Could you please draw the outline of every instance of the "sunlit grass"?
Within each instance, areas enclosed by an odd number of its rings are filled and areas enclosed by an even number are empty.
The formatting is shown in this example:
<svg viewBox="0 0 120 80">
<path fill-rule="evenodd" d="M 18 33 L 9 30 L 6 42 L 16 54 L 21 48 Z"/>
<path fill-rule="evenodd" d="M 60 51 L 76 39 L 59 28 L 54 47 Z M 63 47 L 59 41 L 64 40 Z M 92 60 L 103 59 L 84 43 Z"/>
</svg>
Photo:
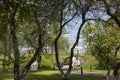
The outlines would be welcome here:
<svg viewBox="0 0 120 80">
<path fill-rule="evenodd" d="M 93 70 L 92 72 L 104 74 L 108 73 L 107 72 L 107 70 Z"/>
<path fill-rule="evenodd" d="M 29 74 L 40 75 L 49 75 L 56 74 L 60 74 L 60 72 L 55 70 L 56 71 L 47 70 L 46 71 L 42 71 L 32 72 Z"/>
</svg>

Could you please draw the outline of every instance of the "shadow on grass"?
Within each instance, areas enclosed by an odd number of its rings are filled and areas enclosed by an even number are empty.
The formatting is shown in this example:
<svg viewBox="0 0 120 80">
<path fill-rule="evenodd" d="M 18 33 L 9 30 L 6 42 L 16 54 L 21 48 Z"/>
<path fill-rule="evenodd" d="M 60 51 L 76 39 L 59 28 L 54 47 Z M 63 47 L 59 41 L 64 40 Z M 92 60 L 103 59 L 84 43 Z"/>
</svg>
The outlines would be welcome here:
<svg viewBox="0 0 120 80">
<path fill-rule="evenodd" d="M 28 74 L 25 80 L 61 80 L 61 76 L 59 72 L 57 71 L 58 72 L 54 71 L 56 72 L 52 71 L 52 74 L 51 71 L 45 71 L 47 72 L 43 71 L 41 72 L 35 73 L 37 72 Z M 71 74 L 70 76 L 70 80 L 105 80 L 105 78 L 104 77 L 92 76 L 84 75 L 82 76 L 78 74 Z M 43 73 L 42 74 L 42 72 L 43 72 Z"/>
<path fill-rule="evenodd" d="M 100 76 L 101 77 L 95 76 L 81 75 L 83 76 L 76 74 L 71 74 L 70 79 L 70 80 L 74 80 L 72 79 L 77 80 L 105 80 L 105 78 Z"/>
<path fill-rule="evenodd" d="M 13 80 L 13 74 L 12 73 L 7 71 L 8 72 L 4 72 L 0 71 L 0 80 Z"/>
<path fill-rule="evenodd" d="M 61 76 L 59 72 L 60 71 L 55 71 L 51 70 L 53 71 L 41 71 L 33 72 L 29 72 L 26 77 L 25 80 L 61 80 Z M 82 76 L 78 74 L 71 74 L 70 76 L 70 80 L 106 80 L 102 77 L 92 76 L 84 75 Z M 13 73 L 11 72 L 0 72 L 0 80 L 13 80 Z"/>
</svg>

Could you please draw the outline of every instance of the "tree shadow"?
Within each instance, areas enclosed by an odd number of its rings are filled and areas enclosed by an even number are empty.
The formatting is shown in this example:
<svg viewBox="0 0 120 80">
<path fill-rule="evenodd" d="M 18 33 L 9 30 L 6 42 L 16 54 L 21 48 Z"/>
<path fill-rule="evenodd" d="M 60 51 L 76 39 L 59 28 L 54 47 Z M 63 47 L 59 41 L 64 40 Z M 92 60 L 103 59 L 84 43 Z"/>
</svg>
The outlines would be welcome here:
<svg viewBox="0 0 120 80">
<path fill-rule="evenodd" d="M 45 74 L 36 74 L 32 73 L 28 74 L 25 80 L 61 80 L 61 76 L 60 73 L 57 73 L 49 74 L 49 70 L 47 75 L 47 73 Z M 105 78 L 100 76 L 94 76 L 84 75 L 76 74 L 72 74 L 71 73 L 70 78 L 69 80 L 105 80 Z M 42 71 L 41 70 L 41 72 L 42 72 Z M 43 70 L 43 72 L 44 72 L 44 71 Z"/>
<path fill-rule="evenodd" d="M 54 70 L 56 71 L 51 70 L 53 71 L 47 70 L 39 70 L 41 71 L 30 72 L 32 71 L 28 72 L 28 74 L 26 76 L 25 80 L 61 80 L 61 76 L 59 72 L 59 71 Z M 72 74 L 71 73 L 70 78 L 69 80 L 105 80 L 105 78 L 104 77 L 96 76 L 84 75 L 76 74 Z M 0 72 L 0 80 L 15 80 L 13 79 L 14 77 L 14 76 L 12 72 Z"/>
<path fill-rule="evenodd" d="M 25 80 L 61 80 L 60 74 L 56 73 L 57 74 L 50 74 L 52 75 L 48 74 L 50 75 L 44 74 L 29 74 L 27 75 Z"/>
</svg>

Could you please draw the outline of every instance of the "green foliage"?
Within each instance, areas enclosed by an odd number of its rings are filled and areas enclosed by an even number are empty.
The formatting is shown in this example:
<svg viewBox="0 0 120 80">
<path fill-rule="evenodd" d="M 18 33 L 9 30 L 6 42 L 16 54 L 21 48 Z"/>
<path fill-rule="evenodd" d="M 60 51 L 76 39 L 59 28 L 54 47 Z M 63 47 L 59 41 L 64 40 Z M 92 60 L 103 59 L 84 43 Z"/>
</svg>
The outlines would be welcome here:
<svg viewBox="0 0 120 80">
<path fill-rule="evenodd" d="M 84 34 L 86 38 L 86 42 L 88 43 L 87 46 L 87 51 L 95 57 L 99 62 L 102 68 L 103 67 L 105 69 L 107 69 L 107 67 L 110 63 L 111 62 L 114 55 L 115 49 L 119 44 L 120 46 L 120 34 L 119 30 L 115 27 L 106 27 L 108 28 L 102 27 L 96 27 L 93 25 L 88 25 L 90 26 L 86 26 L 85 33 L 86 34 Z M 90 35 L 88 34 L 92 34 L 92 36 Z"/>
<path fill-rule="evenodd" d="M 90 71 L 91 68 L 93 72 L 95 70 L 99 70 L 98 67 L 99 63 L 92 55 L 86 54 L 87 55 L 83 55 L 88 59 L 88 62 L 83 65 L 83 69 L 86 70 Z"/>
<path fill-rule="evenodd" d="M 59 29 L 58 24 L 60 20 L 63 19 L 63 23 L 64 22 L 68 21 L 71 17 L 71 13 L 72 15 L 76 10 L 75 11 L 73 4 L 71 7 L 72 2 L 68 0 L 62 0 L 65 2 L 60 1 L 52 0 L 36 0 L 36 4 L 34 4 L 32 0 L 9 0 L 9 1 L 5 3 L 5 0 L 1 0 L 0 3 L 0 42 L 2 41 L 8 45 L 6 47 L 10 46 L 10 48 L 12 44 L 6 42 L 10 40 L 11 40 L 9 35 L 8 34 L 10 33 L 9 30 L 13 31 L 15 31 L 10 28 L 10 25 L 14 26 L 16 29 L 15 33 L 16 33 L 17 39 L 15 42 L 16 47 L 21 47 L 19 46 L 26 47 L 31 47 L 35 49 L 38 45 L 37 45 L 39 42 L 37 42 L 39 33 L 40 33 L 42 39 L 41 43 L 43 42 L 44 45 L 46 45 L 50 47 L 53 47 L 53 41 Z M 101 47 L 100 45 L 101 43 L 95 40 L 99 38 L 97 36 L 93 43 L 99 44 L 95 46 L 97 47 L 100 46 L 99 50 L 96 52 L 99 53 L 106 53 L 111 54 L 111 52 L 110 50 L 114 48 L 110 47 L 109 47 L 112 43 L 114 47 L 118 42 L 117 41 L 117 37 L 116 39 L 110 38 L 110 40 L 105 39 L 103 42 L 102 38 L 103 40 L 105 36 L 107 39 L 109 35 L 103 35 L 104 37 L 99 36 L 101 37 L 100 41 L 103 43 Z M 42 56 L 42 66 L 50 69 L 55 62 L 54 58 L 51 56 L 45 55 L 47 56 Z M 60 50 L 65 50 L 65 47 L 69 47 L 70 46 L 66 38 L 62 37 L 60 41 L 59 39 L 59 46 Z M 24 65 L 26 64 L 28 60 L 23 57 L 19 57 L 15 59 L 20 61 L 19 65 L 20 64 Z M 35 15 L 38 19 L 38 23 L 37 26 L 31 24 L 35 24 L 36 18 L 35 20 Z M 84 10 L 82 6 L 81 4 L 85 5 L 85 2 L 81 3 L 80 2 L 81 7 L 80 8 Z M 60 14 L 61 11 L 64 7 L 63 14 Z M 18 53 L 13 54 L 16 56 L 19 54 L 19 50 Z M 47 25 L 51 25 L 52 24 L 56 24 L 51 26 L 54 26 L 52 27 Z M 35 6 L 36 8 L 36 13 L 34 16 L 35 10 Z M 115 42 L 108 42 L 111 40 L 113 41 L 115 40 Z M 105 44 L 105 42 L 109 43 L 111 44 Z M 79 11 L 83 13 L 85 12 L 83 11 Z M 90 42 L 93 39 L 89 39 Z M 93 48 L 94 49 L 99 49 L 97 48 Z M 98 54 L 97 57 L 101 54 Z M 8 9 L 6 7 L 7 5 Z M 13 25 L 14 23 L 15 25 L 15 26 Z M 100 35 L 98 34 L 97 34 L 95 35 Z M 38 44 L 41 45 L 43 45 L 42 44 Z M 104 50 L 104 51 L 101 50 L 105 49 Z M 10 50 L 9 53 L 11 53 Z M 41 26 L 41 31 L 40 29 Z M 18 39 L 18 44 L 17 42 Z M 12 48 L 10 49 L 13 50 Z M 114 35 L 116 35 L 115 33 Z M 111 56 L 110 54 L 109 56 Z M 9 4 L 6 4 L 7 3 Z M 61 18 L 60 17 L 61 15 Z M 11 21 L 12 20 L 14 21 Z M 92 45 L 91 46 L 92 48 Z M 22 59 L 19 59 L 20 58 Z M 30 61 L 30 58 L 29 59 Z"/>
<path fill-rule="evenodd" d="M 68 48 L 69 50 L 70 44 L 71 43 L 69 43 L 67 38 L 63 37 L 61 37 L 58 42 L 58 46 L 60 51 L 60 53 L 64 53 L 67 52 Z"/>
<path fill-rule="evenodd" d="M 42 55 L 41 68 L 42 69 L 54 69 L 55 63 L 55 59 L 53 54 L 45 54 L 47 55 Z"/>
</svg>

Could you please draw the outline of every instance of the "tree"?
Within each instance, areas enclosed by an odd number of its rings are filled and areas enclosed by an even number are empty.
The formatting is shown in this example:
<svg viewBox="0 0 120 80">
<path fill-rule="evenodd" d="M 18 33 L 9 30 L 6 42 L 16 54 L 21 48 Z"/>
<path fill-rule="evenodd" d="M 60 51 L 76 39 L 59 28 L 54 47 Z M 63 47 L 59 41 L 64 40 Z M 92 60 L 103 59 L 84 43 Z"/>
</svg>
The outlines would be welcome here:
<svg viewBox="0 0 120 80">
<path fill-rule="evenodd" d="M 61 37 L 58 42 L 58 47 L 61 52 L 62 53 L 66 53 L 67 51 L 68 50 L 69 50 L 70 45 L 68 41 L 65 37 Z"/>
<path fill-rule="evenodd" d="M 45 43 L 45 46 L 47 42 L 45 37 L 47 33 L 47 30 L 51 28 L 50 27 L 49 25 L 56 24 L 55 29 L 57 31 L 59 28 L 59 32 L 55 32 L 58 34 L 55 34 L 55 42 L 54 40 L 55 50 L 56 54 L 55 54 L 58 67 L 62 75 L 63 80 L 64 79 L 68 79 L 71 71 L 72 69 L 72 58 L 74 54 L 74 49 L 75 47 L 78 43 L 80 36 L 79 37 L 82 28 L 87 21 L 91 20 L 95 20 L 96 18 L 92 17 L 90 18 L 88 18 L 88 14 L 89 14 L 91 9 L 94 7 L 93 3 L 95 2 L 91 0 L 90 1 L 86 0 L 51 0 L 42 1 L 40 0 L 22 0 L 18 1 L 14 0 L 1 0 L 0 3 L 0 11 L 1 9 L 0 17 L 0 21 L 2 21 L 8 28 L 6 29 L 9 29 L 10 33 L 9 33 L 11 37 L 10 37 L 12 45 L 12 49 L 14 54 L 14 79 L 17 80 L 24 80 L 25 77 L 31 64 L 35 61 L 38 56 L 40 56 L 40 52 L 41 52 L 44 46 Z M 60 66 L 60 63 L 58 58 L 59 56 L 58 48 L 59 44 L 58 43 L 61 35 L 65 26 L 72 21 L 76 14 L 80 17 L 81 23 L 79 27 L 76 40 L 71 49 L 70 53 L 71 53 L 70 57 L 70 61 L 69 68 L 66 73 L 64 73 Z M 20 71 L 20 53 L 19 48 L 21 45 L 22 40 L 26 44 L 22 44 L 22 46 L 26 46 L 26 45 L 31 47 L 34 48 L 35 52 L 33 56 L 30 61 L 26 64 L 23 70 L 24 71 Z M 112 17 L 116 22 L 119 25 L 119 16 L 115 17 L 111 15 Z M 110 10 L 110 6 L 108 9 L 105 5 L 106 10 L 109 10 L 106 12 L 110 13 L 109 8 Z M 27 34 L 33 34 L 31 38 L 31 36 L 27 36 Z M 33 24 L 34 24 L 34 27 L 28 27 Z M 106 5 L 106 1 L 102 0 L 105 4 Z M 21 32 L 24 37 L 19 37 L 21 36 Z M 116 11 L 119 10 L 119 7 L 118 7 Z M 98 19 L 102 20 L 101 19 L 101 18 L 97 18 Z M 28 32 L 27 30 L 28 28 Z M 35 46 L 34 44 L 35 42 Z"/>
<path fill-rule="evenodd" d="M 55 51 L 56 55 L 55 55 L 58 68 L 60 70 L 62 77 L 63 80 L 69 80 L 70 73 L 72 69 L 72 60 L 74 53 L 74 49 L 78 43 L 79 41 L 80 35 L 82 28 L 87 21 L 92 20 L 94 19 L 90 19 L 86 18 L 87 14 L 87 13 L 89 10 L 91 6 L 91 2 L 90 1 L 86 2 L 88 1 L 83 1 L 79 0 L 81 1 L 76 1 L 72 0 L 72 4 L 69 4 L 73 6 L 72 7 L 72 9 L 71 8 L 70 6 L 70 10 L 72 10 L 74 10 L 73 7 L 75 8 L 76 12 L 79 16 L 81 19 L 81 23 L 78 29 L 76 40 L 71 48 L 70 53 L 70 60 L 69 69 L 65 72 L 67 73 L 64 73 L 60 66 L 60 62 L 58 58 L 59 54 L 58 47 L 58 41 L 62 33 L 62 31 L 66 24 L 68 24 L 71 20 L 72 22 L 72 20 L 76 14 L 71 15 L 72 17 L 66 21 L 64 21 L 65 16 L 64 15 L 64 7 L 65 5 L 63 3 L 65 3 L 64 0 L 60 2 L 62 2 L 62 10 L 61 8 L 60 12 L 61 10 L 59 24 L 60 27 L 58 35 L 55 39 L 54 43 L 55 45 Z"/>
<path fill-rule="evenodd" d="M 95 15 L 97 12 L 98 15 L 103 14 L 101 15 L 106 15 L 107 13 L 107 19 L 105 20 L 103 19 L 101 20 L 105 22 L 106 25 L 106 23 L 111 24 L 111 22 L 114 23 L 114 27 L 115 25 L 119 27 L 120 27 L 120 15 L 119 14 L 120 10 L 120 6 L 119 8 L 120 4 L 120 0 L 113 0 L 115 1 L 109 0 L 95 0 L 93 1 L 95 5 L 93 6 L 91 10 L 92 10 Z M 106 80 L 109 80 L 109 70 L 107 74 Z M 118 47 L 117 47 L 115 52 L 116 54 L 119 48 L 119 44 Z M 96 17 L 99 19 L 99 16 Z"/>
<path fill-rule="evenodd" d="M 25 77 L 31 64 L 33 63 L 40 54 L 40 53 L 42 50 L 45 43 L 44 40 L 48 40 L 44 37 L 47 32 L 48 28 L 50 24 L 54 23 L 54 21 L 58 21 L 58 18 L 56 17 L 59 13 L 59 9 L 57 7 L 58 5 L 61 6 L 58 1 L 36 1 L 38 0 L 33 1 L 23 0 L 19 1 L 15 1 L 5 0 L 7 1 L 2 1 L 4 4 L 4 6 L 6 9 L 4 14 L 7 14 L 6 21 L 10 22 L 6 24 L 6 26 L 10 25 L 11 37 L 13 46 L 14 58 L 14 79 L 17 80 L 24 80 Z M 22 71 L 20 71 L 20 52 L 18 48 L 22 46 L 29 46 L 34 48 L 35 50 L 35 52 L 33 56 L 30 61 L 26 64 Z M 32 33 L 32 36 L 28 36 L 28 34 L 31 35 Z M 53 15 L 54 14 L 56 15 Z"/>
<path fill-rule="evenodd" d="M 106 11 L 109 16 L 111 16 L 111 18 L 113 18 L 117 25 L 120 27 L 120 18 L 119 20 L 120 16 L 119 14 L 120 10 L 120 6 L 119 8 L 120 4 L 120 1 L 118 0 L 113 0 L 115 1 L 110 0 L 107 2 L 106 0 L 102 0 L 104 4 Z M 111 3 L 112 3 L 112 4 L 111 5 Z M 112 11 L 112 9 L 113 9 L 113 10 Z"/>
<path fill-rule="evenodd" d="M 95 23 L 99 25 L 88 25 L 86 28 L 85 26 L 85 32 L 84 32 L 86 39 L 86 40 L 89 44 L 87 46 L 87 51 L 95 57 L 98 61 L 102 68 L 106 69 L 108 70 L 106 79 L 109 80 L 110 74 L 111 68 L 112 70 L 114 63 L 116 62 L 117 54 L 118 50 L 119 52 L 120 46 L 120 36 L 119 38 L 120 34 L 119 29 L 116 27 L 104 27 L 100 26 L 100 24 L 98 23 Z M 95 27 L 96 26 L 98 27 Z"/>
<path fill-rule="evenodd" d="M 8 27 L 5 25 L 7 24 L 5 16 L 7 16 L 3 13 L 6 11 L 2 8 L 4 8 L 4 4 L 3 6 L 2 2 L 0 2 L 0 12 L 1 10 L 0 15 L 0 38 L 1 48 L 1 52 L 4 56 L 3 61 L 2 59 L 3 63 L 3 71 L 7 70 L 5 69 L 7 65 L 8 69 L 9 69 L 9 65 L 10 61 L 9 62 L 10 58 L 10 53 L 9 55 L 10 49 L 10 45 L 11 43 L 9 37 L 10 37 Z M 12 58 L 11 57 L 11 59 L 12 59 Z"/>
<path fill-rule="evenodd" d="M 99 12 L 99 16 L 100 14 L 108 16 L 107 17 L 107 19 L 103 21 L 105 21 L 106 22 L 112 19 L 115 21 L 119 28 L 120 24 L 120 18 L 119 20 L 120 16 L 119 14 L 120 10 L 120 6 L 119 8 L 120 4 L 120 0 L 113 0 L 115 1 L 110 0 L 106 1 L 107 0 L 92 0 L 92 1 L 94 4 L 91 10 L 92 10 L 93 13 L 97 13 L 97 11 L 101 11 Z M 112 3 L 112 4 L 111 5 L 111 3 Z"/>
<path fill-rule="evenodd" d="M 119 8 L 120 4 L 120 1 L 118 0 L 113 0 L 115 1 L 109 0 L 93 0 L 94 5 L 91 7 L 91 12 L 95 15 L 93 15 L 96 19 L 97 20 L 98 19 L 110 25 L 112 22 L 112 26 L 114 22 L 114 26 L 118 26 L 119 28 L 120 24 L 120 15 L 119 14 L 120 10 L 120 6 Z M 109 70 L 107 74 L 106 80 L 109 80 Z M 119 48 L 119 44 L 115 51 L 116 54 Z M 105 19 L 103 15 L 106 15 L 107 17 Z"/>
<path fill-rule="evenodd" d="M 71 6 L 71 2 L 62 0 L 60 2 L 61 6 L 60 4 L 60 7 L 59 22 L 58 20 L 59 24 L 59 28 L 60 26 L 58 34 L 55 39 L 54 43 L 55 49 L 55 55 L 56 61 L 58 68 L 61 73 L 61 76 L 63 80 L 68 80 L 69 78 L 70 71 L 72 68 L 70 65 L 69 70 L 68 69 L 66 73 L 64 73 L 64 72 L 60 66 L 59 55 L 58 42 L 59 38 L 60 39 L 63 29 L 65 26 L 67 24 L 73 19 L 76 14 L 76 13 L 77 12 L 73 13 L 74 14 L 70 16 L 70 19 L 66 19 L 68 20 L 64 21 L 65 20 L 65 16 L 64 16 L 66 12 L 63 11 L 66 9 L 66 6 L 69 6 L 69 9 L 68 10 L 72 11 L 73 10 Z M 71 62 L 72 64 L 72 61 Z"/>
<path fill-rule="evenodd" d="M 53 8 L 54 8 L 56 7 L 52 6 L 54 3 L 55 2 L 47 1 L 40 1 L 34 0 L 32 6 L 33 4 L 33 16 L 34 20 L 33 24 L 34 22 L 37 28 L 36 33 L 37 31 L 37 39 L 36 37 L 37 41 L 37 46 L 34 54 L 32 58 L 31 59 L 24 68 L 22 73 L 21 74 L 21 79 L 23 80 L 25 77 L 26 73 L 27 73 L 30 66 L 33 62 L 33 60 L 34 62 L 39 55 L 40 57 L 40 54 L 43 48 L 44 44 L 44 37 L 47 31 L 46 30 L 48 26 L 48 24 L 52 23 L 51 22 L 51 18 L 54 18 L 50 16 L 54 14 L 51 12 L 52 7 Z M 44 10 L 43 8 L 44 6 Z M 41 10 L 43 11 L 40 11 Z"/>
<path fill-rule="evenodd" d="M 25 77 L 31 65 L 36 59 L 40 54 L 39 54 L 41 51 L 43 47 L 43 41 L 44 31 L 47 29 L 45 29 L 47 26 L 46 22 L 47 23 L 51 23 L 51 21 L 50 19 L 54 17 L 51 17 L 52 13 L 52 9 L 53 7 L 56 8 L 52 5 L 54 5 L 54 3 L 50 1 L 40 1 L 34 0 L 36 1 L 21 0 L 19 1 L 3 0 L 1 1 L 3 8 L 4 12 L 1 14 L 5 14 L 5 20 L 6 18 L 5 22 L 8 23 L 5 25 L 9 27 L 12 44 L 12 47 L 14 55 L 14 80 L 24 80 Z M 30 60 L 24 67 L 22 71 L 20 69 L 21 65 L 20 67 L 20 54 L 19 47 L 22 46 L 18 43 L 20 43 L 19 38 L 20 40 L 23 39 L 23 38 L 20 39 L 21 33 L 24 34 L 24 32 L 22 32 L 22 28 L 20 31 L 20 25 L 22 25 L 22 23 L 25 27 L 26 26 L 25 22 L 31 25 L 30 23 L 36 24 L 35 25 L 34 29 L 29 29 L 30 30 L 34 30 L 35 28 L 36 32 L 35 30 L 36 37 L 35 40 L 36 42 L 37 40 L 35 48 L 35 52 L 33 56 Z M 33 31 L 27 31 L 31 33 Z M 26 40 L 21 40 L 24 41 Z M 29 28 L 25 28 L 27 29 Z"/>
</svg>

